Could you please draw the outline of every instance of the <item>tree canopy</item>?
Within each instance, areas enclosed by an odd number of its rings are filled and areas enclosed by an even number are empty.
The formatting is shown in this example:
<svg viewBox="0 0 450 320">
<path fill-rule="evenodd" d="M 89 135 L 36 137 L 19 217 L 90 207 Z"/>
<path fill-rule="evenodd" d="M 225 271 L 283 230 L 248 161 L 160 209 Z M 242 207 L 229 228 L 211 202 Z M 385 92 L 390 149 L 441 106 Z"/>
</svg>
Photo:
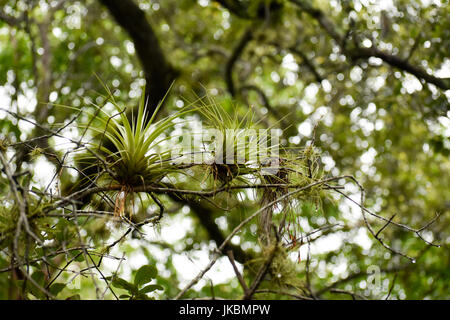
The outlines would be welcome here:
<svg viewBox="0 0 450 320">
<path fill-rule="evenodd" d="M 84 0 L 0 0 L 0 299 L 302 299 L 448 299 L 450 198 L 450 7 L 446 1 L 434 0 L 331 0 Z M 186 152 L 185 143 L 209 136 Z"/>
</svg>

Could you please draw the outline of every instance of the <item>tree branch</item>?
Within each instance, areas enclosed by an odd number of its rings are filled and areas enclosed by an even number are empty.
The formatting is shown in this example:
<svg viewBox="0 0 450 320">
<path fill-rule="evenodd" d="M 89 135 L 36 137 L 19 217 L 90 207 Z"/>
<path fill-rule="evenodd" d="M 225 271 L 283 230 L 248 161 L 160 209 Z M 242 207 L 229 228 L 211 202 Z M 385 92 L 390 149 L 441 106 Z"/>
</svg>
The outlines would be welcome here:
<svg viewBox="0 0 450 320">
<path fill-rule="evenodd" d="M 170 193 L 169 196 L 174 201 L 188 205 L 192 211 L 199 219 L 202 225 L 206 230 L 209 236 L 218 246 L 225 241 L 225 237 L 217 225 L 214 220 L 214 211 L 208 206 L 200 202 L 188 199 L 180 194 Z M 229 243 L 228 242 L 224 248 L 225 251 L 231 251 L 234 253 L 234 257 L 238 262 L 242 263 L 246 262 L 253 257 L 248 253 L 243 250 L 240 246 L 236 246 Z"/>
<path fill-rule="evenodd" d="M 244 33 L 237 44 L 232 53 L 225 66 L 225 80 L 229 93 L 234 97 L 236 93 L 235 87 L 232 76 L 233 68 L 235 64 L 243 52 L 245 48 L 248 44 L 253 38 L 253 27 L 249 27 Z"/>
<path fill-rule="evenodd" d="M 413 75 L 419 79 L 432 84 L 441 89 L 446 90 L 450 90 L 450 78 L 439 78 L 432 75 L 428 73 L 423 69 L 413 65 L 406 60 L 394 55 L 384 52 L 374 46 L 370 48 L 358 48 L 354 50 L 348 51 L 347 49 L 347 53 L 353 60 L 360 59 L 367 59 L 371 57 L 376 57 L 382 60 L 386 63 L 401 70 L 405 71 Z"/>
<path fill-rule="evenodd" d="M 144 71 L 146 82 L 146 94 L 148 97 L 149 108 L 148 109 L 149 114 L 153 114 L 157 106 L 167 92 L 178 73 L 168 62 L 161 48 L 155 32 L 147 20 L 144 12 L 131 0 L 100 0 L 109 11 L 118 23 L 130 36 L 134 44 L 137 55 L 142 65 Z"/>
<path fill-rule="evenodd" d="M 415 76 L 420 80 L 433 84 L 441 89 L 446 90 L 450 90 L 450 78 L 439 78 L 429 74 L 423 69 L 409 63 L 407 60 L 380 50 L 374 46 L 370 48 L 362 48 L 356 40 L 356 48 L 349 50 L 345 45 L 345 37 L 340 34 L 336 25 L 319 9 L 313 8 L 308 2 L 301 0 L 289 0 L 317 21 L 321 26 L 339 45 L 341 47 L 342 53 L 355 60 L 358 59 L 367 59 L 371 57 L 376 57 L 382 60 L 386 63 L 401 70 L 408 72 Z"/>
<path fill-rule="evenodd" d="M 250 10 L 250 5 L 245 5 L 244 2 L 235 0 L 215 0 L 215 1 L 235 15 L 243 19 L 263 19 L 267 18 L 268 12 L 273 11 L 279 10 L 282 6 L 281 2 L 275 1 L 271 1 L 268 3 L 265 1 L 261 1 L 258 6 L 255 10 Z"/>
<path fill-rule="evenodd" d="M 11 16 L 7 14 L 2 11 L 0 11 L 0 20 L 5 22 L 7 24 L 12 27 L 19 27 L 21 23 L 25 20 L 25 15 L 22 15 L 22 16 L 18 18 Z"/>
</svg>

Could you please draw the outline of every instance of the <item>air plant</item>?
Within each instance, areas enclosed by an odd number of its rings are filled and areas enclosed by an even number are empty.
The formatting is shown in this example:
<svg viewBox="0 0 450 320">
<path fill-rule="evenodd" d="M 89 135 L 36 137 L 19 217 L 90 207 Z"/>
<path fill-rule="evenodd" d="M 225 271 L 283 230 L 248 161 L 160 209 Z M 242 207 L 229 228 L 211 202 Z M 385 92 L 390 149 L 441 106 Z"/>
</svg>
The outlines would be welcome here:
<svg viewBox="0 0 450 320">
<path fill-rule="evenodd" d="M 285 195 L 289 192 L 288 186 L 295 186 L 300 188 L 322 179 L 323 172 L 319 172 L 318 165 L 319 157 L 312 143 L 309 147 L 297 151 L 295 155 L 291 152 L 284 152 L 279 162 L 279 168 L 274 174 L 264 175 L 261 177 L 263 182 L 271 185 L 278 184 L 281 185 L 275 188 L 268 187 L 263 189 L 261 200 L 261 207 Z M 287 198 L 273 206 L 268 208 L 262 212 L 260 216 L 260 226 L 262 233 L 262 237 L 266 242 L 270 241 L 272 230 L 271 226 L 273 219 L 273 215 L 274 209 L 281 206 L 279 221 L 278 233 L 281 234 L 287 231 L 288 235 L 295 234 L 299 231 L 300 227 L 298 220 L 298 214 L 299 210 L 298 206 L 306 202 L 308 203 L 315 202 L 317 207 L 320 207 L 320 192 L 323 186 L 317 185 L 295 195 L 289 199 Z"/>
<path fill-rule="evenodd" d="M 149 115 L 147 104 L 143 93 L 138 106 L 136 118 L 131 112 L 131 120 L 127 117 L 126 109 L 119 106 L 115 101 L 112 94 L 108 91 L 109 95 L 106 100 L 114 106 L 115 113 L 111 114 L 107 112 L 101 106 L 96 106 L 96 112 L 90 114 L 93 118 L 85 128 L 101 139 L 88 143 L 89 154 L 84 156 L 90 160 L 94 159 L 98 166 L 105 169 L 103 181 L 116 186 L 120 186 L 120 191 L 116 196 L 114 213 L 122 215 L 124 213 L 128 195 L 133 194 L 136 187 L 155 185 L 170 173 L 175 172 L 178 168 L 171 158 L 171 150 L 163 147 L 163 142 L 170 138 L 162 136 L 173 124 L 173 120 L 181 116 L 182 112 L 176 113 L 159 121 L 154 122 L 156 115 L 161 106 L 162 101 L 157 107 L 153 114 Z M 150 193 L 149 194 L 162 210 L 162 206 L 156 196 Z"/>
<path fill-rule="evenodd" d="M 270 129 L 258 129 L 258 123 L 254 122 L 251 110 L 240 118 L 237 113 L 231 115 L 220 105 L 211 99 L 207 105 L 203 100 L 199 111 L 207 121 L 210 127 L 220 134 L 220 139 L 216 139 L 211 152 L 213 159 L 207 163 L 210 173 L 212 173 L 214 180 L 219 180 L 222 184 L 227 184 L 236 178 L 241 178 L 246 175 L 251 174 L 255 176 L 259 174 L 264 163 L 270 161 L 270 154 L 280 145 L 274 144 L 268 146 Z"/>
</svg>

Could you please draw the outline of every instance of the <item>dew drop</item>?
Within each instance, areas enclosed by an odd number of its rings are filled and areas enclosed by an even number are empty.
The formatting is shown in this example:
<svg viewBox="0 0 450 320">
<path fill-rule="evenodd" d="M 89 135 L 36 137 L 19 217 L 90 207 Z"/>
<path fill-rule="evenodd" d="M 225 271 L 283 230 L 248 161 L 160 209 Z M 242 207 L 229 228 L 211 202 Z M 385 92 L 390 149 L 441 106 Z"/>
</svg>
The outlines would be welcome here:
<svg viewBox="0 0 450 320">
<path fill-rule="evenodd" d="M 416 260 L 414 259 L 411 260 L 412 263 L 416 263 Z"/>
</svg>

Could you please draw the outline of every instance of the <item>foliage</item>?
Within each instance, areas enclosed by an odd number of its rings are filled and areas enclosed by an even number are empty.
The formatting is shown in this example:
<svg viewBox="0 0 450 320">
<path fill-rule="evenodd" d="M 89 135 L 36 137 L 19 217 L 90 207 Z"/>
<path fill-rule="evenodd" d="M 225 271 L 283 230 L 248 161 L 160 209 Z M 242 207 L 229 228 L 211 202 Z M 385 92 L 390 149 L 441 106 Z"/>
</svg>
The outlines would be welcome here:
<svg viewBox="0 0 450 320">
<path fill-rule="evenodd" d="M 0 155 L 0 299 L 102 299 L 201 298 L 332 299 L 448 299 L 450 166 L 449 69 L 449 6 L 441 1 L 330 1 L 274 0 L 270 1 L 118 0 L 84 2 L 1 0 L 0 5 Z M 269 134 L 273 128 L 280 131 L 278 169 L 274 174 L 260 174 L 264 165 L 219 163 L 227 154 L 212 154 L 212 158 L 192 166 L 171 157 L 180 139 L 197 130 L 200 123 L 227 136 L 227 129 L 238 129 L 238 134 L 220 149 L 242 151 L 246 159 L 255 151 L 259 158 L 272 151 L 270 141 L 241 139 L 240 133 L 248 129 Z M 211 259 L 217 259 L 214 266 L 195 286 L 185 287 Z M 240 283 L 231 263 L 230 251 L 248 289 Z M 128 3 L 130 12 L 115 15 L 114 6 Z M 211 155 L 212 141 L 193 152 Z"/>
</svg>

